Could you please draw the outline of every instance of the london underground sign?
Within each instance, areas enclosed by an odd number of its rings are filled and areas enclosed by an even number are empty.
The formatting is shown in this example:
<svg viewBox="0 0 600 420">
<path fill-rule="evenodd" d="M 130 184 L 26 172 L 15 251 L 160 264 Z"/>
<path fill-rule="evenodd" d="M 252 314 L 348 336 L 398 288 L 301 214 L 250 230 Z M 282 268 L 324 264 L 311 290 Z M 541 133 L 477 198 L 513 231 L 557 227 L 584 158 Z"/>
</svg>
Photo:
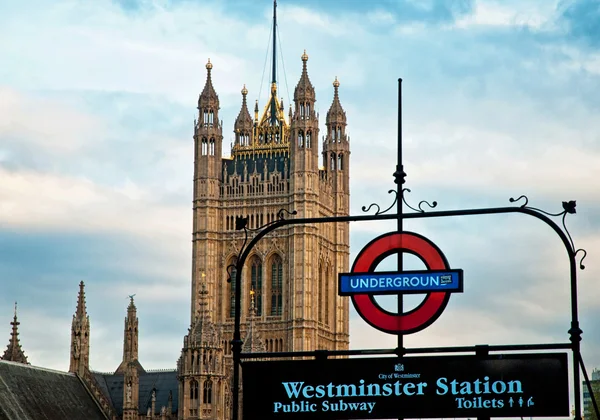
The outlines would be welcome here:
<svg viewBox="0 0 600 420">
<path fill-rule="evenodd" d="M 339 294 L 343 296 L 348 295 L 369 293 L 378 294 L 396 294 L 401 293 L 406 294 L 436 291 L 462 292 L 462 286 L 463 274 L 462 270 L 429 270 L 423 271 L 382 272 L 370 273 L 343 273 L 339 274 Z"/>
<path fill-rule="evenodd" d="M 410 334 L 421 330 L 432 324 L 441 314 L 445 308 L 452 292 L 463 292 L 463 270 L 451 270 L 446 258 L 439 248 L 427 238 L 413 232 L 392 232 L 377 237 L 362 249 L 355 260 L 351 273 L 343 273 L 339 275 L 339 295 L 351 295 L 355 309 L 366 322 L 378 330 L 393 334 Z M 375 294 L 392 294 L 414 293 L 428 293 L 423 302 L 416 308 L 406 313 L 392 313 L 382 308 L 374 299 Z M 385 272 L 374 273 L 375 267 L 386 257 L 398 253 L 408 253 L 417 256 L 427 267 L 427 271 Z"/>
</svg>

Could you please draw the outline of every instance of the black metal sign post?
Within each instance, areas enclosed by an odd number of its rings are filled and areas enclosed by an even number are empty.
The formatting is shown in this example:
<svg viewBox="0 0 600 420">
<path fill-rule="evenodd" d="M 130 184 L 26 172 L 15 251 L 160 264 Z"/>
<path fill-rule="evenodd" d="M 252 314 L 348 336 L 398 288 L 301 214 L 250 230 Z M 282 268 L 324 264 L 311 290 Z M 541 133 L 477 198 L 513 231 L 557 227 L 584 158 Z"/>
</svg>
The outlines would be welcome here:
<svg viewBox="0 0 600 420">
<path fill-rule="evenodd" d="M 247 228 L 248 218 L 240 217 L 236 218 L 236 230 L 244 230 L 245 239 L 235 264 L 227 268 L 230 282 L 233 268 L 235 271 L 235 318 L 232 345 L 233 362 L 232 407 L 232 420 L 239 420 L 240 367 L 242 360 L 302 357 L 312 357 L 327 361 L 328 356 L 377 355 L 394 355 L 398 356 L 471 352 L 479 358 L 492 357 L 491 352 L 512 351 L 568 350 L 572 351 L 574 400 L 574 420 L 581 420 L 581 410 L 580 393 L 581 389 L 580 370 L 583 372 L 595 411 L 600 416 L 598 409 L 581 355 L 580 346 L 582 331 L 579 327 L 577 289 L 577 268 L 584 269 L 583 261 L 587 254 L 585 250 L 575 248 L 573 240 L 566 226 L 566 215 L 576 213 L 576 201 L 566 201 L 562 203 L 563 211 L 552 213 L 530 206 L 528 198 L 524 195 L 508 200 L 516 206 L 488 208 L 435 211 L 426 211 L 423 207 L 436 208 L 437 202 L 421 201 L 415 208 L 407 202 L 405 194 L 409 189 L 403 187 L 406 175 L 402 161 L 402 123 L 401 78 L 398 83 L 398 160 L 394 174 L 394 181 L 397 185 L 397 189 L 388 191 L 395 194 L 393 203 L 385 210 L 375 203 L 361 209 L 367 214 L 372 208 L 376 210 L 374 214 L 336 217 L 306 218 L 286 218 L 286 215 L 293 216 L 298 212 L 280 209 L 277 219 L 257 229 Z M 241 295 L 242 271 L 245 263 L 255 245 L 266 235 L 284 226 L 341 222 L 359 222 L 381 220 L 396 220 L 399 234 L 403 232 L 403 220 L 412 219 L 503 214 L 517 213 L 533 217 L 549 226 L 559 237 L 565 248 L 569 263 L 570 285 L 571 322 L 568 332 L 570 343 L 553 343 L 491 346 L 483 345 L 452 347 L 404 348 L 403 332 L 398 332 L 398 347 L 393 349 L 328 350 L 293 352 L 263 353 L 242 353 L 241 324 Z M 398 250 L 398 272 L 403 271 L 402 251 Z M 403 307 L 402 294 L 398 293 L 398 313 L 402 315 Z M 478 412 L 478 418 L 483 419 L 490 417 L 483 412 Z M 403 205 L 407 206 L 413 212 L 403 213 Z M 562 227 L 552 219 L 560 218 Z M 396 213 L 387 213 L 396 205 Z M 248 234 L 251 230 L 255 234 L 251 239 Z M 429 417 L 425 413 L 415 417 Z M 404 413 L 398 413 L 399 418 L 404 417 Z"/>
</svg>

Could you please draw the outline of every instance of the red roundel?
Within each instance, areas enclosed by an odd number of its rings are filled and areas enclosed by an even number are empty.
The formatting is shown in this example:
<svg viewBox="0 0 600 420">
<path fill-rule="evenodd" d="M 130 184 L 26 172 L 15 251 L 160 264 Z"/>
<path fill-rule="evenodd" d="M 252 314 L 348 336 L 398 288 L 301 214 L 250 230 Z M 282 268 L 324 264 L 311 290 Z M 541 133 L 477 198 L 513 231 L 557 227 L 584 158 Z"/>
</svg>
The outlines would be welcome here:
<svg viewBox="0 0 600 420">
<path fill-rule="evenodd" d="M 357 294 L 352 296 L 353 304 L 358 312 L 365 321 L 375 328 L 388 333 L 397 334 L 410 334 L 424 329 L 436 320 L 444 310 L 450 296 L 450 292 L 430 292 L 418 307 L 406 313 L 397 314 L 389 312 L 379 306 L 371 294 Z M 373 272 L 378 263 L 389 255 L 404 252 L 413 254 L 420 258 L 430 270 L 449 270 L 448 262 L 439 248 L 425 237 L 411 232 L 390 232 L 375 239 L 362 249 L 356 259 L 352 269 L 352 273 L 362 273 Z"/>
</svg>

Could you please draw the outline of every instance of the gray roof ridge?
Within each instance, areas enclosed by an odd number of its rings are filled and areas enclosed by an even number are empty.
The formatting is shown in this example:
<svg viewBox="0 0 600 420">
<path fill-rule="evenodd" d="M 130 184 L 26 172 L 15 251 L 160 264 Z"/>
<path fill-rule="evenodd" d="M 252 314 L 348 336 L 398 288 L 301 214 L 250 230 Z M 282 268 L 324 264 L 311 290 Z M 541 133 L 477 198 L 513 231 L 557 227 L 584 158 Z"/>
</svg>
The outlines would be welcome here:
<svg viewBox="0 0 600 420">
<path fill-rule="evenodd" d="M 54 373 L 62 374 L 66 376 L 76 376 L 74 373 L 57 370 L 38 366 L 16 362 L 4 360 L 0 359 L 0 363 L 8 364 L 24 368 L 33 369 Z"/>
</svg>

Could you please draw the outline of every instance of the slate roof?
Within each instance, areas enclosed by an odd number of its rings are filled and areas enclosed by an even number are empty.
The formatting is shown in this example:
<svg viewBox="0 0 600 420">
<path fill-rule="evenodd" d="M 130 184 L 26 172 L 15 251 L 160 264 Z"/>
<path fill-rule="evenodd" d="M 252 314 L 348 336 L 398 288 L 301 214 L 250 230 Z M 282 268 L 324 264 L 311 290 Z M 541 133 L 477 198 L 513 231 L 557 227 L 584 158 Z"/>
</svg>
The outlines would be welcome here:
<svg viewBox="0 0 600 420">
<path fill-rule="evenodd" d="M 159 371 L 140 373 L 139 378 L 139 413 L 145 414 L 151 405 L 152 390 L 156 388 L 156 395 L 155 414 L 159 414 L 162 406 L 168 407 L 168 402 L 169 392 L 172 391 L 172 405 L 173 413 L 177 413 L 178 403 L 178 379 L 176 370 L 167 370 L 165 371 Z M 120 374 L 109 374 L 96 372 L 92 372 L 98 382 L 104 393 L 110 400 L 118 415 L 122 415 L 123 411 L 123 397 L 124 375 Z"/>
<path fill-rule="evenodd" d="M 79 379 L 74 374 L 50 370 L 14 362 L 0 361 L 0 420 L 106 420 L 106 418 L 92 397 Z"/>
</svg>

